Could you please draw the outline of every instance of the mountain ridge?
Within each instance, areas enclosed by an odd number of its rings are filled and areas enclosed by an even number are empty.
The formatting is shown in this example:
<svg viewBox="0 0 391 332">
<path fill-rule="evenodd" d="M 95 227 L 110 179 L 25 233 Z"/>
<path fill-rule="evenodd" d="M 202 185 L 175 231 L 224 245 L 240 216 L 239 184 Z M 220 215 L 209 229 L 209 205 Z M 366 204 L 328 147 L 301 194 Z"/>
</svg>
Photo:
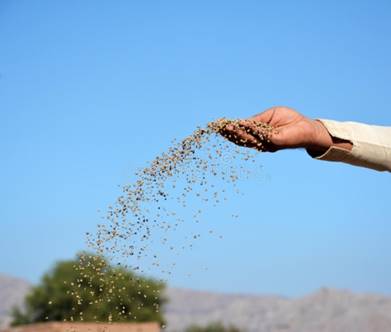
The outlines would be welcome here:
<svg viewBox="0 0 391 332">
<path fill-rule="evenodd" d="M 180 288 L 169 288 L 165 291 L 169 301 L 165 309 L 165 313 L 167 320 L 167 332 L 181 332 L 188 326 L 192 324 L 204 325 L 213 321 L 221 321 L 227 324 L 233 324 L 250 332 L 344 332 L 348 331 L 361 332 L 391 332 L 391 296 L 369 293 L 356 293 L 346 289 L 339 289 L 323 288 L 302 297 L 292 298 L 276 295 L 238 294 L 229 294 Z M 25 280 L 0 274 L 0 328 L 7 326 L 10 322 L 9 312 L 13 305 L 21 305 L 31 285 Z"/>
</svg>

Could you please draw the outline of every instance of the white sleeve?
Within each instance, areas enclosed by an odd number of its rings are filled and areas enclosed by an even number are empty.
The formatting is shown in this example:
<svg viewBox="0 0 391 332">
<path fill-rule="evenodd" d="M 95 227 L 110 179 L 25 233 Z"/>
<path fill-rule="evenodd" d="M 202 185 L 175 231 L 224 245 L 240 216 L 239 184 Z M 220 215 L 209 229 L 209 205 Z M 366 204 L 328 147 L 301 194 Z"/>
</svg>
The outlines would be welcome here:
<svg viewBox="0 0 391 332">
<path fill-rule="evenodd" d="M 353 146 L 351 151 L 337 147 L 331 146 L 326 152 L 319 156 L 312 156 L 317 159 L 322 160 L 343 162 L 358 166 L 365 167 L 381 171 L 391 171 L 391 127 L 387 127 L 370 125 L 354 122 L 340 122 L 332 120 L 319 119 L 327 129 L 331 136 L 341 139 L 350 141 Z"/>
</svg>

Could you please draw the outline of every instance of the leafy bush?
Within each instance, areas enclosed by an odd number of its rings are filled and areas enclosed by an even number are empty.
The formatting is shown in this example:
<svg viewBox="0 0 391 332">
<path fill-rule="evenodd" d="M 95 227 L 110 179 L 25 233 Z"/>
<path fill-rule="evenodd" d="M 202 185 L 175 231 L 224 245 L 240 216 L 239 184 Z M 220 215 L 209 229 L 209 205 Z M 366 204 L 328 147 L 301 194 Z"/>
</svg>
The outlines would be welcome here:
<svg viewBox="0 0 391 332">
<path fill-rule="evenodd" d="M 103 257 L 82 253 L 77 256 L 75 260 L 58 262 L 53 269 L 44 275 L 39 285 L 33 288 L 25 299 L 24 309 L 15 308 L 12 313 L 13 319 L 12 325 L 16 325 L 47 321 L 88 321 L 92 322 L 105 321 L 133 321 L 137 322 L 154 321 L 163 324 L 164 319 L 160 309 L 166 300 L 161 294 L 166 285 L 153 279 L 142 277 L 120 266 L 111 266 Z"/>
</svg>

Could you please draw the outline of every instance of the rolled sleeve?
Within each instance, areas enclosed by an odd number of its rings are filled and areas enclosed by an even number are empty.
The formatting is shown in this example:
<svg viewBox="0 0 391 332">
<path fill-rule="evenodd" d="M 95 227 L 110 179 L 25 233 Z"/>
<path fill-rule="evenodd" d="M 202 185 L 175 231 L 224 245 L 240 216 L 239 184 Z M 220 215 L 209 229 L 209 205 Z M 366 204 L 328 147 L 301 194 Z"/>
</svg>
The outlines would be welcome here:
<svg viewBox="0 0 391 332">
<path fill-rule="evenodd" d="M 338 162 L 342 162 L 358 166 L 374 169 L 380 171 L 391 171 L 391 127 L 376 126 L 353 122 L 340 122 L 333 120 L 319 119 L 329 132 L 333 137 L 349 141 L 352 143 L 352 149 L 351 151 L 334 146 L 331 146 L 324 154 L 317 156 L 311 155 L 314 159 Z"/>
</svg>

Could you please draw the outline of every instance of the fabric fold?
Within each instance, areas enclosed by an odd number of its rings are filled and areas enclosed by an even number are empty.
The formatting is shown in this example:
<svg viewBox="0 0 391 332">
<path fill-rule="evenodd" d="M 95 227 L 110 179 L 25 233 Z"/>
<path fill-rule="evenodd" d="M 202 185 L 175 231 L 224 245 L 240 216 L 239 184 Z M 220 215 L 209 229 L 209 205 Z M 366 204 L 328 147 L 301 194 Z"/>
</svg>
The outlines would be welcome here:
<svg viewBox="0 0 391 332">
<path fill-rule="evenodd" d="M 334 146 L 331 146 L 326 152 L 321 155 L 315 155 L 311 152 L 307 151 L 314 159 L 347 163 L 357 166 L 369 168 L 381 171 L 391 171 L 391 127 L 377 126 L 354 122 L 341 122 L 333 120 L 318 119 L 326 128 L 332 137 L 350 141 L 353 146 L 351 151 Z"/>
</svg>

